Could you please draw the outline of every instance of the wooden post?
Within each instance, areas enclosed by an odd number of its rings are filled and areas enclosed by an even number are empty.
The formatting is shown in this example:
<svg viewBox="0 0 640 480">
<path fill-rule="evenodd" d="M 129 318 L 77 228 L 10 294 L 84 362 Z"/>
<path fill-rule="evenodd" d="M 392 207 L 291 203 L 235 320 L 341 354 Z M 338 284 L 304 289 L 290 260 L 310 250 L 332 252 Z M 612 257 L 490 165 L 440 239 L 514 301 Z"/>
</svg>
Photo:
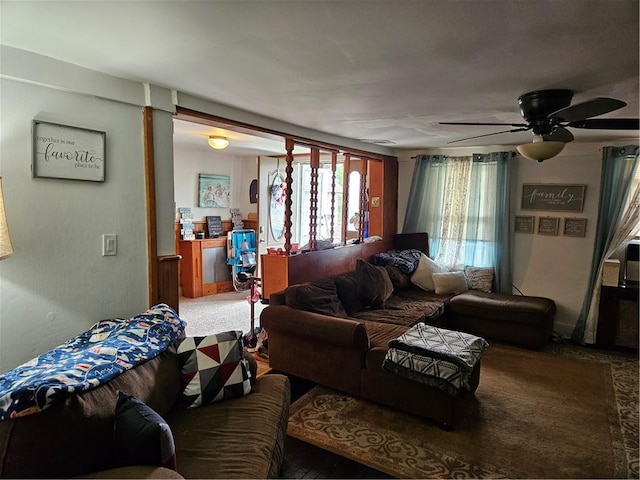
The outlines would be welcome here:
<svg viewBox="0 0 640 480">
<path fill-rule="evenodd" d="M 332 178 L 331 183 L 331 202 L 330 225 L 330 240 L 333 244 L 334 238 L 335 209 L 335 195 L 336 179 L 337 157 L 337 152 L 332 152 L 331 163 Z"/>
<path fill-rule="evenodd" d="M 292 192 L 293 194 L 292 186 L 293 180 L 292 176 L 293 172 L 293 158 L 294 143 L 291 138 L 287 137 L 285 141 L 286 157 L 286 166 L 285 170 L 286 176 L 285 182 L 286 186 L 285 213 L 285 230 L 284 234 L 285 240 L 285 244 L 284 244 L 286 255 L 289 255 L 291 250 L 292 224 Z"/>
<path fill-rule="evenodd" d="M 343 181 L 343 201 L 342 222 L 341 243 L 346 245 L 347 236 L 348 214 L 349 187 L 350 159 L 350 154 L 346 153 L 344 155 L 344 163 L 343 170 L 344 168 Z"/>
<path fill-rule="evenodd" d="M 358 236 L 359 242 L 363 242 L 364 237 L 365 216 L 367 215 L 368 206 L 367 203 L 367 168 L 368 160 L 365 158 L 360 158 L 360 196 L 359 201 Z"/>
<path fill-rule="evenodd" d="M 320 164 L 320 153 L 318 148 L 312 147 L 311 151 L 310 160 L 311 175 L 310 182 L 310 209 L 309 242 L 311 251 L 315 251 L 317 248 L 317 223 L 318 201 L 318 171 Z"/>
<path fill-rule="evenodd" d="M 155 167 L 154 146 L 153 123 L 153 109 L 150 107 L 143 107 L 143 125 L 144 147 L 146 201 L 148 264 L 148 291 L 150 306 L 157 304 L 159 296 L 158 289 L 158 282 L 157 233 L 156 199 L 155 184 Z"/>
</svg>

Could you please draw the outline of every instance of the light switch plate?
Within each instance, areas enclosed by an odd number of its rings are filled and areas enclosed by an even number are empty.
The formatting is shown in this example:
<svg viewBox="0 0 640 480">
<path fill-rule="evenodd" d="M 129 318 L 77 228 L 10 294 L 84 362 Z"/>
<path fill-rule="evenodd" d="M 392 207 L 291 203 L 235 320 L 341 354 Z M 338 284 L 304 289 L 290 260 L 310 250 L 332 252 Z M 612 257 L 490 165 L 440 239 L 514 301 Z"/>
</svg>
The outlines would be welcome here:
<svg viewBox="0 0 640 480">
<path fill-rule="evenodd" d="M 117 255 L 117 234 L 102 234 L 102 256 L 113 256 Z"/>
</svg>

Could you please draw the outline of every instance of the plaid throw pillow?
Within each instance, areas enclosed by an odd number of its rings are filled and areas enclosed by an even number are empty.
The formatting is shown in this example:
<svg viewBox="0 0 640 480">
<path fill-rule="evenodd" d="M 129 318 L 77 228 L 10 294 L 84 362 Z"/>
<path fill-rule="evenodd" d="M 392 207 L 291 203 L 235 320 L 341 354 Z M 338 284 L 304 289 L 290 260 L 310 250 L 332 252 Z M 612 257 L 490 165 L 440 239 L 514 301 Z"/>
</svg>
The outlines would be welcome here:
<svg viewBox="0 0 640 480">
<path fill-rule="evenodd" d="M 202 337 L 187 337 L 179 341 L 176 346 L 183 379 L 183 400 L 188 408 L 194 408 L 222 400 L 243 396 L 251 393 L 250 372 L 248 362 L 243 358 L 242 331 L 230 331 Z"/>
</svg>

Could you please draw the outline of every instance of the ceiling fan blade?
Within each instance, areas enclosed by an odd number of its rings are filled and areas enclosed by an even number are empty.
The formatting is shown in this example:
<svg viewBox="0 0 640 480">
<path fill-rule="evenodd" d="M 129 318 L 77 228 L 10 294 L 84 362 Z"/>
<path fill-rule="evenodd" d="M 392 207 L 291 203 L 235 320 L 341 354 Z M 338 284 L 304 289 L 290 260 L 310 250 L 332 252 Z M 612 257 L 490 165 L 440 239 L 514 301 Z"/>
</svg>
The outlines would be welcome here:
<svg viewBox="0 0 640 480">
<path fill-rule="evenodd" d="M 529 125 L 522 123 L 486 123 L 464 122 L 439 122 L 439 124 L 444 125 L 456 125 L 479 126 L 505 126 L 522 127 L 526 127 Z"/>
<path fill-rule="evenodd" d="M 503 131 L 480 135 L 469 137 L 448 142 L 446 143 L 448 144 L 460 142 L 473 139 L 484 137 L 506 133 L 511 133 L 515 132 L 526 131 L 530 129 L 530 127 L 526 127 L 528 128 L 521 128 Z"/>
<path fill-rule="evenodd" d="M 589 119 L 580 121 L 572 122 L 568 124 L 569 127 L 589 129 L 599 129 L 622 130 L 640 130 L 640 119 L 634 118 L 617 118 L 613 119 Z"/>
<path fill-rule="evenodd" d="M 574 137 L 570 131 L 563 127 L 557 127 L 551 134 L 547 135 L 543 135 L 544 141 L 555 141 L 567 143 L 573 141 Z"/>
<path fill-rule="evenodd" d="M 622 108 L 627 105 L 626 102 L 611 98 L 599 97 L 594 99 L 573 105 L 567 107 L 556 111 L 550 114 L 547 118 L 553 118 L 563 122 L 574 122 L 597 116 Z"/>
</svg>

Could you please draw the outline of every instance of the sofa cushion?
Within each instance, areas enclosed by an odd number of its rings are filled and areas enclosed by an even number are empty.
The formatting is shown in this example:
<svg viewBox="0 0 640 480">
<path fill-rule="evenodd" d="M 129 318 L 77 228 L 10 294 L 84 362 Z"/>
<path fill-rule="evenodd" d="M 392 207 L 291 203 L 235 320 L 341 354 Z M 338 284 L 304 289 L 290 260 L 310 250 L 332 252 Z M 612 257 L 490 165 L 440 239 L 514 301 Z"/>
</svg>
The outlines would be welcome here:
<svg viewBox="0 0 640 480">
<path fill-rule="evenodd" d="M 156 412 L 134 396 L 118 391 L 115 415 L 114 428 L 114 441 L 117 459 L 120 466 L 145 465 L 155 465 L 176 470 L 176 458 L 174 441 L 170 427 L 164 419 Z"/>
<path fill-rule="evenodd" d="M 432 277 L 432 273 L 442 273 L 447 271 L 446 267 L 437 263 L 426 255 L 422 254 L 417 267 L 411 277 L 411 282 L 426 291 L 434 291 L 435 288 Z"/>
<path fill-rule="evenodd" d="M 257 379 L 254 392 L 250 395 L 197 409 L 175 409 L 167 419 L 171 425 L 174 436 L 180 473 L 186 478 L 212 479 L 217 478 L 263 479 L 278 478 L 283 458 L 290 399 L 290 385 L 287 376 L 276 374 L 267 374 Z"/>
<path fill-rule="evenodd" d="M 242 331 L 229 331 L 202 337 L 187 337 L 178 342 L 177 349 L 183 380 L 183 402 L 187 408 L 194 408 L 222 400 L 238 397 L 249 394 L 251 390 L 250 372 L 248 363 L 243 354 L 242 337 Z"/>
<path fill-rule="evenodd" d="M 478 290 L 489 293 L 492 291 L 492 288 L 494 276 L 494 267 L 480 267 L 466 266 L 464 272 L 467 282 L 468 288 L 472 290 Z"/>
<path fill-rule="evenodd" d="M 410 278 L 410 274 L 403 273 L 398 267 L 392 264 L 386 264 L 384 266 L 392 282 L 394 289 L 398 290 L 402 290 L 407 289 L 412 287 L 413 285 Z"/>
<path fill-rule="evenodd" d="M 347 314 L 338 294 L 337 288 L 333 279 L 326 278 L 313 282 L 304 283 L 290 286 L 285 290 L 285 302 L 287 306 L 298 309 L 331 316 L 346 318 Z"/>
<path fill-rule="evenodd" d="M 436 294 L 462 293 L 468 291 L 465 275 L 462 271 L 457 272 L 452 272 L 436 273 L 432 274 L 432 278 Z"/>
<path fill-rule="evenodd" d="M 493 292 L 489 293 L 477 291 L 469 291 L 451 298 L 449 305 L 452 313 L 462 316 L 473 317 L 504 321 L 513 324 L 529 324 L 538 325 L 544 323 L 553 318 L 556 308 L 553 300 L 542 297 L 512 295 Z"/>
<path fill-rule="evenodd" d="M 383 306 L 385 301 L 393 294 L 394 287 L 385 268 L 380 266 L 373 265 L 359 258 L 356 263 L 357 295 L 365 306 L 374 308 Z"/>
<path fill-rule="evenodd" d="M 358 284 L 355 271 L 335 276 L 334 280 L 336 287 L 338 296 L 346 312 L 349 316 L 366 308 L 364 304 L 357 295 L 357 286 Z"/>
<path fill-rule="evenodd" d="M 356 313 L 351 317 L 358 320 L 367 320 L 373 322 L 383 323 L 403 326 L 407 328 L 425 320 L 425 313 L 419 309 L 408 309 L 400 310 L 384 308 L 377 309 L 367 309 Z"/>
</svg>

